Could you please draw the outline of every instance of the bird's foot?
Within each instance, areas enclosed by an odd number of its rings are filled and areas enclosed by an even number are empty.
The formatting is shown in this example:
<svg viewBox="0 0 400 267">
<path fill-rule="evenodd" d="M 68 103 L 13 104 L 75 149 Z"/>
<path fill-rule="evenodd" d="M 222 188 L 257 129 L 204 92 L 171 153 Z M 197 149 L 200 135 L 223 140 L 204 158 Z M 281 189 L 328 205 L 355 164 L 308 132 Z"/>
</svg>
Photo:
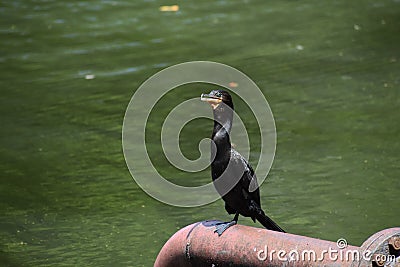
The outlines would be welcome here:
<svg viewBox="0 0 400 267">
<path fill-rule="evenodd" d="M 223 222 L 216 224 L 216 229 L 213 231 L 216 233 L 218 233 L 218 236 L 221 236 L 225 230 L 226 230 L 230 227 L 237 224 L 237 221 L 233 220 L 229 222 Z"/>
</svg>

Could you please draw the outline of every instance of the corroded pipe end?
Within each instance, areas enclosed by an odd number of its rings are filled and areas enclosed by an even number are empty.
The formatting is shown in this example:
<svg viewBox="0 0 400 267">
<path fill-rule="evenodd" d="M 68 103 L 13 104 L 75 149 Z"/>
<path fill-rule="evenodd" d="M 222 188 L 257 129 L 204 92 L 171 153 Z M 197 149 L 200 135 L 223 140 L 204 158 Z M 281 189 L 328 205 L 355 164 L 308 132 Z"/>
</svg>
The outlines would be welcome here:
<svg viewBox="0 0 400 267">
<path fill-rule="evenodd" d="M 400 228 L 389 228 L 376 233 L 370 237 L 364 242 L 360 248 L 360 252 L 363 256 L 359 262 L 353 263 L 352 267 L 362 267 L 385 266 L 400 266 L 400 252 L 397 248 L 400 244 Z"/>
</svg>

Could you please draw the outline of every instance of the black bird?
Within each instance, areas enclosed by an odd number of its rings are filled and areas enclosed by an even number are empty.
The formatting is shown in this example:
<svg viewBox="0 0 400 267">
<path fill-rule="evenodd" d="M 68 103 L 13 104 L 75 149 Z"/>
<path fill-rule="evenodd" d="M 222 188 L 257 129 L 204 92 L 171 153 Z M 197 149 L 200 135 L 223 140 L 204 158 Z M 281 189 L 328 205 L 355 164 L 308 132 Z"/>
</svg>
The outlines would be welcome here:
<svg viewBox="0 0 400 267">
<path fill-rule="evenodd" d="M 268 217 L 261 208 L 259 191 L 256 176 L 250 164 L 237 151 L 232 148 L 229 135 L 232 125 L 234 108 L 232 99 L 229 93 L 223 90 L 214 90 L 207 94 L 201 94 L 201 100 L 209 103 L 213 107 L 214 125 L 212 134 L 211 155 L 212 160 L 211 167 L 213 183 L 217 191 L 225 202 L 225 209 L 230 214 L 235 214 L 234 218 L 231 222 L 217 223 L 215 232 L 220 236 L 227 229 L 231 226 L 237 224 L 239 214 L 246 217 L 251 217 L 253 221 L 258 220 L 266 229 L 283 232 L 285 231 Z"/>
</svg>

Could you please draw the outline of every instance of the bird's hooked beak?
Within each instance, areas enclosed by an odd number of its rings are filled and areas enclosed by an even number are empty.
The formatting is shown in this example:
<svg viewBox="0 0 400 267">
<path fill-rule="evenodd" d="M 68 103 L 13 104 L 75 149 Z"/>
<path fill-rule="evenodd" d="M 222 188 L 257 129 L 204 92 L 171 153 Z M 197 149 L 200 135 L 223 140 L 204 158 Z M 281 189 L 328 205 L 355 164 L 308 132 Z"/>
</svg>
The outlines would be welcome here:
<svg viewBox="0 0 400 267">
<path fill-rule="evenodd" d="M 203 101 L 207 102 L 211 105 L 213 109 L 216 109 L 218 106 L 222 101 L 222 97 L 218 97 L 213 95 L 207 94 L 201 94 L 201 101 Z"/>
</svg>

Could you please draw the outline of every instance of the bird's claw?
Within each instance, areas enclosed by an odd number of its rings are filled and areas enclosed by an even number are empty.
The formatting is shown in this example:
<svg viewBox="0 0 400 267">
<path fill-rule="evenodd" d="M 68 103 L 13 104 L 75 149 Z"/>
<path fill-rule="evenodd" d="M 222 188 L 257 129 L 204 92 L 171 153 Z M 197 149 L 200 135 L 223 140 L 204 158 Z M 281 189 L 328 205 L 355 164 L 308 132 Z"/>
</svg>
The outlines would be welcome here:
<svg viewBox="0 0 400 267">
<path fill-rule="evenodd" d="M 225 230 L 226 230 L 230 227 L 236 224 L 238 222 L 234 221 L 229 221 L 231 222 L 224 222 L 216 224 L 216 229 L 213 231 L 219 235 L 217 236 L 221 236 Z"/>
</svg>

